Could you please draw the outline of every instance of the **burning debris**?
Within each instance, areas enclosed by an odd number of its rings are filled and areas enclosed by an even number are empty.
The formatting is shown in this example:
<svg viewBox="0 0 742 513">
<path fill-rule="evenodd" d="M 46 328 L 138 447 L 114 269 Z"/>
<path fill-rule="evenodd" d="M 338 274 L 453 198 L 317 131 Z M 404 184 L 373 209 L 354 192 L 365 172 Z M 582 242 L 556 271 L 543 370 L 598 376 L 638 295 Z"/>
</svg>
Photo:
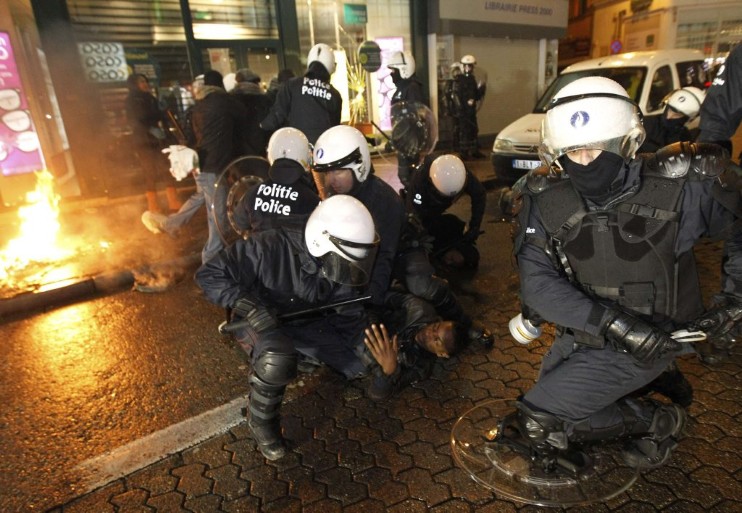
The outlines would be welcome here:
<svg viewBox="0 0 742 513">
<path fill-rule="evenodd" d="M 102 240 L 93 245 L 80 243 L 73 238 L 60 239 L 61 227 L 59 220 L 60 210 L 59 206 L 60 196 L 55 192 L 53 175 L 47 169 L 36 173 L 36 188 L 26 194 L 26 203 L 17 210 L 18 224 L 18 235 L 7 244 L 0 252 L 0 288 L 5 296 L 11 293 L 26 292 L 39 289 L 49 284 L 74 278 L 77 273 L 75 262 L 82 253 L 106 251 L 111 244 Z"/>
</svg>

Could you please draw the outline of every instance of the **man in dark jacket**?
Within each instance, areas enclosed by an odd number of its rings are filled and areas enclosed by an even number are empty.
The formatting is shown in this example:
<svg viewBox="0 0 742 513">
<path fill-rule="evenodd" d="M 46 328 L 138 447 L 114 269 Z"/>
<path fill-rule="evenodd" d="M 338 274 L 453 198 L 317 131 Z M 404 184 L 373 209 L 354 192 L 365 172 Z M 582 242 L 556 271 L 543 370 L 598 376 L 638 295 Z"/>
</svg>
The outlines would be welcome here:
<svg viewBox="0 0 742 513">
<path fill-rule="evenodd" d="M 147 77 L 142 74 L 136 73 L 128 76 L 127 83 L 129 92 L 125 101 L 125 106 L 128 122 L 132 130 L 132 137 L 135 153 L 139 159 L 143 174 L 143 181 L 145 185 L 147 203 L 149 212 L 157 213 L 161 212 L 157 199 L 156 185 L 158 181 L 166 182 L 166 192 L 169 209 L 174 212 L 179 210 L 181 204 L 178 198 L 173 177 L 167 172 L 167 163 L 160 151 L 167 146 L 165 129 L 167 123 L 165 116 L 151 90 Z"/>
<path fill-rule="evenodd" d="M 486 190 L 480 181 L 467 169 L 462 161 L 454 155 L 443 155 L 436 158 L 428 156 L 411 181 L 406 199 L 407 212 L 417 216 L 425 229 L 433 238 L 433 254 L 446 265 L 453 267 L 477 268 L 479 261 L 479 252 L 476 246 L 476 242 L 481 232 L 481 225 L 486 205 Z M 471 202 L 471 214 L 468 224 L 454 215 L 446 212 L 463 194 L 469 195 Z"/>
<path fill-rule="evenodd" d="M 414 103 L 425 103 L 423 94 L 422 85 L 417 79 L 415 74 L 416 66 L 414 58 L 411 52 L 407 51 L 403 52 L 397 51 L 391 55 L 387 66 L 391 71 L 391 76 L 396 89 L 391 99 L 391 106 L 401 102 Z M 405 155 L 403 152 L 397 151 L 398 167 L 398 176 L 402 185 L 406 188 L 409 182 L 413 166 L 419 163 L 420 157 L 419 153 L 412 155 Z"/>
<path fill-rule="evenodd" d="M 362 285 L 367 282 L 377 243 L 373 221 L 367 209 L 357 200 L 349 196 L 339 195 L 322 202 L 311 215 L 304 229 L 288 227 L 256 233 L 247 240 L 239 239 L 195 272 L 196 281 L 210 302 L 231 310 L 233 320 L 243 325 L 234 334 L 251 360 L 250 378 L 249 427 L 261 453 L 271 461 L 286 455 L 286 446 L 280 430 L 280 407 L 286 387 L 297 374 L 298 354 L 317 359 L 350 379 L 364 375 L 372 362 L 363 345 L 364 330 L 368 324 L 362 304 L 347 305 L 337 311 L 326 311 L 319 315 L 287 318 L 288 314 L 359 298 Z"/>
<path fill-rule="evenodd" d="M 201 171 L 193 177 L 203 192 L 207 209 L 208 239 L 202 251 L 202 262 L 205 263 L 222 249 L 223 243 L 218 226 L 227 226 L 226 207 L 226 187 L 217 187 L 217 181 L 221 173 L 231 161 L 240 155 L 242 143 L 239 127 L 247 114 L 243 105 L 227 93 L 223 86 L 223 77 L 218 71 L 211 70 L 204 73 L 204 87 L 196 92 L 196 102 L 191 116 L 195 139 L 195 149 L 198 154 Z M 220 221 L 217 225 L 217 215 Z"/>
<path fill-rule="evenodd" d="M 375 400 L 384 400 L 401 388 L 428 377 L 437 358 L 449 358 L 461 349 L 467 341 L 467 332 L 459 324 L 442 319 L 431 304 L 416 296 L 396 287 L 387 293 L 383 310 L 381 312 L 381 324 L 374 324 L 366 329 L 364 342 L 378 364 L 368 388 L 368 395 Z"/>
<path fill-rule="evenodd" d="M 272 104 L 271 100 L 265 93 L 260 84 L 260 76 L 248 68 L 244 68 L 237 71 L 235 75 L 235 87 L 229 92 L 242 102 L 246 109 L 247 115 L 239 128 L 243 141 L 242 155 L 250 155 L 265 156 L 268 137 L 268 133 L 260 128 L 260 123 L 268 113 Z"/>
<path fill-rule="evenodd" d="M 269 114 L 259 125 L 270 133 L 282 127 L 292 127 L 301 130 L 313 145 L 324 131 L 333 126 L 340 124 L 342 104 L 340 93 L 330 83 L 330 78 L 335 69 L 335 60 L 332 48 L 327 44 L 318 43 L 308 53 L 308 69 L 304 76 L 290 79 L 279 89 L 276 100 Z"/>
<path fill-rule="evenodd" d="M 483 99 L 486 89 L 484 82 L 478 82 L 474 75 L 476 60 L 473 55 L 465 55 L 461 60 L 462 73 L 456 77 L 453 86 L 453 92 L 457 97 L 457 103 L 459 110 L 454 114 L 458 117 L 459 127 L 459 146 L 462 159 L 467 160 L 471 158 L 482 158 L 483 156 L 478 149 L 478 128 L 477 113 L 478 103 Z"/>
<path fill-rule="evenodd" d="M 718 146 L 681 143 L 667 147 L 655 155 L 635 153 L 645 137 L 638 107 L 618 83 L 603 77 L 588 77 L 576 80 L 558 92 L 547 111 L 542 129 L 542 158 L 550 165 L 530 173 L 518 216 L 519 229 L 513 245 L 521 276 L 521 302 L 539 318 L 557 325 L 555 341 L 544 357 L 537 383 L 518 400 L 514 426 L 536 455 L 528 458 L 552 470 L 568 460 L 567 473 L 586 463 L 575 451 L 581 443 L 626 439 L 623 457 L 628 467 L 651 468 L 666 464 L 681 437 L 687 412 L 679 405 L 630 396 L 662 374 L 682 351 L 676 329 L 702 329 L 708 339 L 697 347 L 730 343 L 730 330 L 742 317 L 742 239 L 739 182 Z M 724 267 L 728 275 L 712 309 L 705 312 L 692 248 L 701 236 L 717 236 L 727 239 Z"/>
</svg>

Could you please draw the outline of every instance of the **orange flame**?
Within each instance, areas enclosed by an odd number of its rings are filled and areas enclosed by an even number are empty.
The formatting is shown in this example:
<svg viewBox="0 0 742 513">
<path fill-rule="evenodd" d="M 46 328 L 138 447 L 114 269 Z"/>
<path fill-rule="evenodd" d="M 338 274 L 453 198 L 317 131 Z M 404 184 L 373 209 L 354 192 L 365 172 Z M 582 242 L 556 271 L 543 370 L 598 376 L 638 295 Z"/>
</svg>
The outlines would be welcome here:
<svg viewBox="0 0 742 513">
<path fill-rule="evenodd" d="M 57 237 L 60 227 L 58 220 L 59 210 L 59 195 L 55 192 L 52 174 L 45 169 L 36 173 L 37 183 L 35 190 L 27 193 L 26 198 L 27 204 L 19 208 L 18 215 L 20 222 L 19 236 L 9 242 L 4 250 L 0 254 L 0 280 L 7 280 L 11 274 L 26 267 L 33 262 L 44 262 L 61 259 L 66 257 L 71 253 L 57 245 Z"/>
</svg>

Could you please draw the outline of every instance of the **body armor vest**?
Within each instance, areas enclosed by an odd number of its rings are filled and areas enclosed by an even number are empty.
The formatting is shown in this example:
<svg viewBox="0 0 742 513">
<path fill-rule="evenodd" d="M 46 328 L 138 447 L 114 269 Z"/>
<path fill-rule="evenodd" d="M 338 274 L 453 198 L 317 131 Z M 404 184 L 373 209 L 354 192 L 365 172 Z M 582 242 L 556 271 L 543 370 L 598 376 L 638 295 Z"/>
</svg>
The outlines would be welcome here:
<svg viewBox="0 0 742 513">
<path fill-rule="evenodd" d="M 684 178 L 670 178 L 648 170 L 645 163 L 641 173 L 641 187 L 633 194 L 629 195 L 605 210 L 588 211 L 569 180 L 561 180 L 537 195 L 535 199 L 542 214 L 542 221 L 551 238 L 555 253 L 568 277 L 589 296 L 608 300 L 655 323 L 682 322 L 691 320 L 702 308 L 693 252 L 676 257 L 674 250 L 680 215 L 680 207 Z M 576 340 L 590 336 L 585 333 L 575 333 Z"/>
</svg>

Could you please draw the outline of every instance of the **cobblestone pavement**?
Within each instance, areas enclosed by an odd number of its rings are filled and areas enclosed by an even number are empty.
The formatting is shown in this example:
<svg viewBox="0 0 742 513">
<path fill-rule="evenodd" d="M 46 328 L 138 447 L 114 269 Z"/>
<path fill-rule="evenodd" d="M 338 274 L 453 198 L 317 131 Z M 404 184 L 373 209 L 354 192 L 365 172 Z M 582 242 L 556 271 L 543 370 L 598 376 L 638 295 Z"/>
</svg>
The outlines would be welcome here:
<svg viewBox="0 0 742 513">
<path fill-rule="evenodd" d="M 498 335 L 493 349 L 471 346 L 455 358 L 438 363 L 431 378 L 415 384 L 384 403 L 374 403 L 364 395 L 364 383 L 349 383 L 327 371 L 319 370 L 309 379 L 310 385 L 290 390 L 291 401 L 282 408 L 284 430 L 293 450 L 279 462 L 268 462 L 261 457 L 244 423 L 222 434 L 133 473 L 50 511 L 57 513 L 145 512 L 406 512 L 481 512 L 544 511 L 538 507 L 503 500 L 470 479 L 452 458 L 449 441 L 452 425 L 462 413 L 488 399 L 515 397 L 529 388 L 536 377 L 540 359 L 554 336 L 548 326 L 540 340 L 521 347 L 508 335 L 507 322 L 518 313 L 517 277 L 510 261 L 509 227 L 498 220 L 496 191 L 491 191 L 482 241 L 483 266 L 475 277 L 458 282 L 456 290 L 466 308 Z M 589 512 L 742 512 L 742 398 L 740 391 L 742 352 L 738 348 L 729 361 L 714 367 L 705 366 L 692 356 L 683 357 L 678 364 L 696 390 L 686 434 L 667 466 L 644 473 L 628 491 L 609 501 L 570 510 Z M 708 296 L 718 282 L 719 245 L 704 244 L 698 253 Z"/>
</svg>

